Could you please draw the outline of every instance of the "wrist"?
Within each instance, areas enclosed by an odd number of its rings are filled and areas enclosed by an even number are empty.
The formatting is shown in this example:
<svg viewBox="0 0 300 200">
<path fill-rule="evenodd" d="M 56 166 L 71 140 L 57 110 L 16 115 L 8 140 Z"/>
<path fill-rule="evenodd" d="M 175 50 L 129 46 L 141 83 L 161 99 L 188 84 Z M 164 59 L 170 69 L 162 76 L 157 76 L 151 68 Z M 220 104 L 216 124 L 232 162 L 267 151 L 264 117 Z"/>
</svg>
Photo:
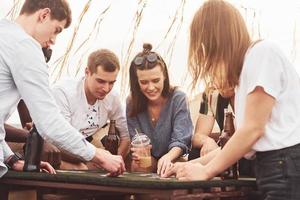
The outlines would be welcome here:
<svg viewBox="0 0 300 200">
<path fill-rule="evenodd" d="M 10 169 L 14 169 L 14 165 L 20 160 L 22 160 L 22 155 L 17 152 L 16 153 L 12 155 L 7 159 L 5 165 L 6 163 L 6 166 Z"/>
</svg>

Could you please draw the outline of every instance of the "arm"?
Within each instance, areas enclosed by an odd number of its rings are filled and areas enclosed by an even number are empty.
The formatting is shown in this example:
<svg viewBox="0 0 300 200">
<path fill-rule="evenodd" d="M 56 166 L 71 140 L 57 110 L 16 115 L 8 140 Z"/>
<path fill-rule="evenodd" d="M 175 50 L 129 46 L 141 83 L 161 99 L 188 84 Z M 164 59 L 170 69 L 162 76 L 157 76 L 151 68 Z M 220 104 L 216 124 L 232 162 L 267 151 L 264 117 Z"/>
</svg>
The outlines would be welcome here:
<svg viewBox="0 0 300 200">
<path fill-rule="evenodd" d="M 246 101 L 245 113 L 244 122 L 240 128 L 236 131 L 232 137 L 226 144 L 222 150 L 215 156 L 213 160 L 208 163 L 207 165 L 203 166 L 199 164 L 194 164 L 184 167 L 178 174 L 177 172 L 177 177 L 182 180 L 207 180 L 212 178 L 227 168 L 234 163 L 251 150 L 251 148 L 259 138 L 263 135 L 265 130 L 265 126 L 269 120 L 273 107 L 275 103 L 275 99 L 264 91 L 262 87 L 256 87 L 252 92 L 248 94 Z"/>
<path fill-rule="evenodd" d="M 19 102 L 17 107 L 20 119 L 22 126 L 22 127 L 26 127 L 26 124 L 32 122 L 32 119 L 31 119 L 29 111 L 24 101 L 21 98 L 20 102 Z"/>
<path fill-rule="evenodd" d="M 5 139 L 10 142 L 18 142 L 22 143 L 26 142 L 26 139 L 29 133 L 29 131 L 24 129 L 16 128 L 10 125 L 6 124 L 4 124 L 5 129 L 6 133 L 6 137 Z M 32 121 L 28 110 L 23 100 L 20 100 L 19 104 L 18 102 L 18 111 L 22 127 L 26 127 L 26 123 L 28 123 Z"/>
<path fill-rule="evenodd" d="M 120 101 L 120 98 L 118 94 L 114 93 L 111 94 L 114 95 L 112 106 L 112 112 L 110 113 L 109 114 L 110 119 L 115 119 L 116 121 L 116 126 L 119 132 L 120 138 L 120 143 L 118 149 L 118 155 L 121 155 L 125 160 L 130 150 L 130 139 L 129 135 L 127 122 L 126 117 L 126 112 L 124 108 L 124 107 Z"/>
<path fill-rule="evenodd" d="M 6 132 L 6 136 L 5 140 L 9 142 L 15 142 L 22 143 L 26 142 L 26 139 L 29 133 L 29 131 L 24 129 L 16 128 L 10 125 L 6 124 L 4 124 L 5 132 Z"/>
<path fill-rule="evenodd" d="M 121 137 L 119 146 L 118 151 L 118 155 L 121 155 L 123 158 L 125 160 L 130 150 L 130 139 L 128 138 L 122 138 Z"/>
<path fill-rule="evenodd" d="M 206 115 L 199 113 L 199 114 L 196 125 L 194 134 L 192 140 L 192 146 L 200 149 L 200 155 L 203 156 L 209 152 L 217 148 L 218 148 L 218 146 L 214 140 L 215 139 L 210 138 L 209 135 L 212 131 L 215 120 L 213 116 Z"/>
<path fill-rule="evenodd" d="M 125 170 L 124 163 L 121 157 L 113 157 L 112 155 L 97 149 L 91 144 L 87 142 L 81 134 L 68 123 L 60 113 L 59 109 L 57 107 L 49 86 L 49 76 L 40 46 L 35 42 L 29 39 L 27 39 L 17 44 L 18 46 L 14 49 L 11 60 L 14 62 L 11 66 L 16 66 L 10 68 L 12 76 L 14 77 L 14 81 L 21 97 L 30 111 L 30 114 L 39 132 L 44 139 L 58 147 L 67 151 L 87 161 L 91 160 L 99 166 L 101 166 L 111 172 L 117 174 L 121 173 Z M 19 59 L 13 59 L 17 57 Z"/>
<path fill-rule="evenodd" d="M 172 111 L 173 111 L 172 120 L 173 120 L 172 125 L 171 139 L 168 148 L 169 149 L 168 153 L 163 156 L 158 160 L 157 173 L 162 175 L 166 172 L 173 162 L 183 154 L 187 153 L 190 146 L 192 136 L 193 126 L 187 101 L 185 94 L 178 93 L 180 94 L 175 94 L 174 98 L 170 100 L 172 100 L 174 105 Z"/>
</svg>

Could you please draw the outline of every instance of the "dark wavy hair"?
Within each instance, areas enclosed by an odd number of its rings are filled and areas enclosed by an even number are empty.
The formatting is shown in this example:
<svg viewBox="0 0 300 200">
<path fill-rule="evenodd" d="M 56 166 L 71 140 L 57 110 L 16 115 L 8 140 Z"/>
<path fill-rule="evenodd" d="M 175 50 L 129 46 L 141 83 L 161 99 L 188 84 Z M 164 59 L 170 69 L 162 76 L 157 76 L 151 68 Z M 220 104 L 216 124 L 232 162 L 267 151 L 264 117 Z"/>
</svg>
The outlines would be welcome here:
<svg viewBox="0 0 300 200">
<path fill-rule="evenodd" d="M 130 75 L 129 80 L 130 78 L 130 87 L 131 95 L 129 105 L 131 109 L 130 108 L 129 117 L 133 117 L 147 109 L 147 105 L 148 101 L 147 97 L 142 93 L 139 84 L 137 74 L 137 69 L 140 70 L 148 70 L 153 68 L 157 66 L 158 65 L 160 66 L 164 75 L 165 80 L 164 81 L 164 86 L 162 92 L 162 96 L 164 97 L 168 97 L 173 93 L 174 89 L 170 84 L 167 66 L 165 62 L 159 54 L 150 50 L 152 50 L 152 45 L 148 43 L 144 43 L 146 44 L 143 44 L 143 51 L 137 54 L 131 62 L 129 71 Z M 157 54 L 157 58 L 155 62 L 150 62 L 144 57 L 150 54 Z M 137 57 L 143 57 L 144 59 L 142 63 L 143 64 L 138 65 L 134 64 Z"/>
</svg>

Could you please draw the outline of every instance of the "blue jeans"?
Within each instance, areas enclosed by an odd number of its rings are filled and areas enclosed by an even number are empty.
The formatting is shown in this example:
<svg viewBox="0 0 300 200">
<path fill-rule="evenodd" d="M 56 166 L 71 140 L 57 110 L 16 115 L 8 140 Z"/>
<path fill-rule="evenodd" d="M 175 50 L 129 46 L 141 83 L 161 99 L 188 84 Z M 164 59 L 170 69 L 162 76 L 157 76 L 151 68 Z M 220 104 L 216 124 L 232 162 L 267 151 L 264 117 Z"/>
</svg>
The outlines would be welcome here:
<svg viewBox="0 0 300 200">
<path fill-rule="evenodd" d="M 256 176 L 258 189 L 261 191 L 265 200 L 300 200 L 300 144 L 283 149 L 263 152 L 257 152 L 256 157 Z"/>
</svg>

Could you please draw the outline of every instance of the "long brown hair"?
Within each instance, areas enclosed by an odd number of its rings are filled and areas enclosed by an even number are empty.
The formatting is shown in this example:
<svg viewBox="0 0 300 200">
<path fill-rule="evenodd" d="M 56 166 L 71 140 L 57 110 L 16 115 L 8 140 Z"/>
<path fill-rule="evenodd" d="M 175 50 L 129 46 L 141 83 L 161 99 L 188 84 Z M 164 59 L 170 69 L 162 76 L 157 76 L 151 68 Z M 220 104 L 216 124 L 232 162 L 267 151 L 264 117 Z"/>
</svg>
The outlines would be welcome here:
<svg viewBox="0 0 300 200">
<path fill-rule="evenodd" d="M 130 75 L 129 80 L 130 78 L 130 87 L 131 95 L 129 105 L 130 109 L 129 116 L 133 117 L 147 109 L 148 100 L 145 96 L 141 91 L 137 75 L 137 69 L 142 70 L 148 70 L 153 68 L 157 66 L 158 65 L 160 66 L 164 75 L 165 80 L 164 81 L 164 85 L 161 96 L 162 95 L 164 97 L 168 97 L 173 93 L 174 89 L 170 84 L 168 72 L 168 70 L 165 62 L 160 55 L 155 52 L 151 51 L 152 47 L 152 45 L 146 42 L 143 46 L 143 51 L 137 54 L 131 62 L 129 70 Z M 154 54 L 158 57 L 157 58 L 154 62 L 149 62 L 145 57 L 150 54 Z M 142 58 L 143 58 L 143 62 L 139 65 L 134 64 L 137 57 Z"/>
<path fill-rule="evenodd" d="M 199 80 L 204 80 L 207 86 L 209 87 L 217 80 L 222 86 L 220 87 L 234 87 L 239 84 L 239 77 L 241 72 L 245 54 L 251 43 L 250 36 L 243 18 L 237 9 L 229 3 L 222 0 L 208 0 L 203 4 L 195 14 L 190 29 L 190 38 L 188 62 L 189 64 L 189 71 L 191 72 L 193 80 L 193 87 L 195 87 Z"/>
</svg>

